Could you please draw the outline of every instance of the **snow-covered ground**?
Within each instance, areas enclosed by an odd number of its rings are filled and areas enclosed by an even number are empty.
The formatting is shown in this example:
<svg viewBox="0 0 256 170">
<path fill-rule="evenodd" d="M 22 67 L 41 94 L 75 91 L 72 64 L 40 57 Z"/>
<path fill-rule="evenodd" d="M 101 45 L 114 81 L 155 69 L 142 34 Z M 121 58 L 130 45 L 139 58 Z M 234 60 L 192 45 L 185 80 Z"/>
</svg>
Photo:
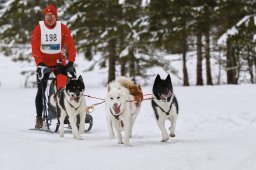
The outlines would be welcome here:
<svg viewBox="0 0 256 170">
<path fill-rule="evenodd" d="M 32 131 L 27 129 L 34 127 L 35 119 L 35 109 L 34 100 L 37 89 L 31 88 L 26 89 L 22 87 L 19 72 L 22 68 L 22 64 L 8 64 L 7 59 L 1 58 L 0 67 L 0 74 L 2 86 L 0 88 L 0 113 L 1 117 L 0 122 L 0 169 L 3 170 L 54 170 L 58 169 L 62 170 L 71 169 L 78 170 L 82 169 L 93 170 L 118 170 L 122 169 L 133 170 L 137 169 L 150 170 L 163 169 L 186 170 L 256 170 L 256 114 L 255 107 L 256 85 L 240 85 L 234 86 L 230 85 L 194 87 L 188 87 L 174 86 L 174 91 L 178 99 L 180 107 L 180 112 L 177 124 L 176 137 L 170 140 L 166 143 L 161 143 L 161 133 L 157 126 L 151 106 L 150 101 L 143 101 L 142 108 L 135 123 L 134 130 L 134 138 L 131 139 L 131 147 L 117 144 L 117 139 L 109 139 L 106 127 L 104 109 L 104 104 L 97 106 L 95 110 L 92 114 L 94 119 L 94 125 L 90 132 L 83 135 L 84 140 L 75 140 L 69 132 L 66 133 L 64 138 L 60 138 L 58 134 L 52 134 L 44 132 Z M 86 73 L 83 75 L 86 83 L 86 94 L 103 98 L 106 94 L 106 88 L 102 85 L 105 78 L 98 72 Z M 142 88 L 145 94 L 151 93 L 151 85 Z M 100 101 L 94 99 L 85 98 L 89 105 Z"/>
</svg>

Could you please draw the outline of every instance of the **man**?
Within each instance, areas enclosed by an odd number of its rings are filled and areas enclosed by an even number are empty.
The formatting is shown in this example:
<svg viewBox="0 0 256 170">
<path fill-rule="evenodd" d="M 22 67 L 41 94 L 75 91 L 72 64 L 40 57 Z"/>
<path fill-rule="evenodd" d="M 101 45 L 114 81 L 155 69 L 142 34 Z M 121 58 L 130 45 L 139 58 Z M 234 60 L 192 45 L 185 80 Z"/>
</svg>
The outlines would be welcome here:
<svg viewBox="0 0 256 170">
<path fill-rule="evenodd" d="M 76 56 L 76 50 L 75 46 L 74 41 L 67 26 L 63 24 L 59 21 L 57 21 L 58 16 L 57 13 L 57 9 L 51 4 L 44 9 L 44 21 L 39 21 L 39 24 L 35 28 L 32 34 L 32 43 L 31 41 L 32 49 L 32 54 L 38 67 L 37 70 L 37 82 L 38 88 L 35 101 L 36 105 L 36 112 L 37 112 L 35 128 L 42 128 L 43 120 L 42 116 L 43 108 L 43 97 L 45 89 L 47 85 L 47 81 L 50 73 L 44 74 L 45 70 L 55 67 L 61 63 L 62 67 L 61 66 L 61 71 L 56 71 L 54 72 L 56 76 L 57 89 L 63 88 L 66 84 L 67 78 L 67 71 L 73 68 L 73 64 L 75 60 Z M 66 46 L 68 51 L 68 64 L 66 64 L 65 56 L 63 50 L 64 46 Z"/>
</svg>

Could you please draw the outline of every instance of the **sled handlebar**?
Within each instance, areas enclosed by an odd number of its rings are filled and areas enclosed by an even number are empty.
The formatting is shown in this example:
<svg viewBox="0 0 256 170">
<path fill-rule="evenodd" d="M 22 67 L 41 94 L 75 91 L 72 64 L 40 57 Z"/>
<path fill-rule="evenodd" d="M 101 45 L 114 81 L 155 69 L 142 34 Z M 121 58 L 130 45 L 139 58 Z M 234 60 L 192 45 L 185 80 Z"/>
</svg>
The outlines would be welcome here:
<svg viewBox="0 0 256 170">
<path fill-rule="evenodd" d="M 37 67 L 41 69 L 40 73 L 37 73 L 38 75 L 39 80 L 42 80 L 43 79 L 45 74 L 53 72 L 62 73 L 62 70 L 64 66 L 62 65 L 58 65 L 60 66 L 53 66 L 47 67 L 43 66 L 39 66 Z M 72 78 L 76 78 L 76 72 L 74 67 L 72 65 L 72 67 L 66 70 L 67 74 L 68 77 Z"/>
</svg>

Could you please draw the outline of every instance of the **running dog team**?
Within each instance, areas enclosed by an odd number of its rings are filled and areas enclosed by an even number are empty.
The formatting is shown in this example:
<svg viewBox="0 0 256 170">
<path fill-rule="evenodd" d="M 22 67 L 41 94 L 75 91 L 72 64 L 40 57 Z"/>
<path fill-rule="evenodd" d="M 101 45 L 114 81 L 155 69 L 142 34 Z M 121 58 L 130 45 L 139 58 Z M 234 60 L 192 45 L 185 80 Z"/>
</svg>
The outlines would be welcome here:
<svg viewBox="0 0 256 170">
<path fill-rule="evenodd" d="M 143 93 L 140 85 L 136 85 L 132 80 L 126 77 L 121 77 L 107 85 L 107 95 L 105 99 L 105 109 L 107 125 L 108 130 L 110 139 L 117 136 L 118 140 L 118 144 L 124 144 L 128 145 L 130 144 L 129 140 L 132 136 L 132 130 L 137 116 L 139 112 L 141 107 L 141 103 L 143 99 Z M 175 137 L 175 130 L 179 109 L 177 99 L 173 93 L 173 89 L 171 79 L 169 74 L 166 79 L 162 79 L 158 74 L 154 82 L 152 92 L 153 92 L 151 101 L 157 123 L 162 133 L 162 137 L 161 142 L 167 142 L 170 137 Z M 170 120 L 171 126 L 169 129 L 169 135 L 165 127 L 165 120 Z M 124 141 L 121 132 L 124 131 Z"/>
</svg>

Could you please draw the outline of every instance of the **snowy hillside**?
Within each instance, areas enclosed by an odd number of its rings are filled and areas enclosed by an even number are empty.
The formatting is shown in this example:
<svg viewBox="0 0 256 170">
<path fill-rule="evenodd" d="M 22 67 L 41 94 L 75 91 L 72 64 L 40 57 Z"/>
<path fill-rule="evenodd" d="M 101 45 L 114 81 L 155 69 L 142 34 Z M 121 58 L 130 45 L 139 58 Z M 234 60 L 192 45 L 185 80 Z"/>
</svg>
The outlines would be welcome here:
<svg viewBox="0 0 256 170">
<path fill-rule="evenodd" d="M 129 170 L 134 169 L 151 170 L 162 169 L 189 170 L 255 170 L 256 152 L 256 118 L 255 105 L 256 85 L 218 86 L 188 87 L 174 86 L 174 91 L 178 99 L 180 106 L 180 112 L 177 124 L 176 137 L 168 141 L 168 143 L 160 143 L 161 135 L 156 123 L 150 101 L 143 101 L 141 110 L 135 123 L 134 130 L 134 136 L 131 140 L 132 147 L 127 147 L 117 144 L 117 139 L 109 139 L 107 134 L 104 111 L 104 104 L 97 106 L 95 110 L 92 114 L 94 119 L 94 125 L 90 132 L 83 135 L 84 140 L 78 141 L 73 138 L 69 131 L 66 131 L 65 137 L 61 138 L 56 134 L 51 134 L 44 132 L 30 131 L 28 129 L 33 127 L 35 122 L 35 109 L 34 100 L 36 89 L 32 88 L 26 89 L 22 87 L 22 79 L 19 74 L 22 64 L 6 64 L 10 61 L 1 57 L 0 68 L 0 74 L 2 86 L 0 88 L 0 106 L 1 110 L 0 129 L 0 169 L 3 170 L 54 170 L 59 169 L 64 170 L 69 169 L 80 170 L 84 169 L 91 170 L 118 170 L 122 169 Z M 102 84 L 106 78 L 106 74 L 99 72 L 85 73 L 86 81 L 86 94 L 101 97 L 106 96 L 106 89 Z M 151 85 L 142 87 L 145 94 L 151 93 Z M 99 101 L 86 98 L 88 105 Z M 32 63 L 30 68 L 35 68 Z M 29 69 L 27 65 L 25 69 Z"/>
</svg>

